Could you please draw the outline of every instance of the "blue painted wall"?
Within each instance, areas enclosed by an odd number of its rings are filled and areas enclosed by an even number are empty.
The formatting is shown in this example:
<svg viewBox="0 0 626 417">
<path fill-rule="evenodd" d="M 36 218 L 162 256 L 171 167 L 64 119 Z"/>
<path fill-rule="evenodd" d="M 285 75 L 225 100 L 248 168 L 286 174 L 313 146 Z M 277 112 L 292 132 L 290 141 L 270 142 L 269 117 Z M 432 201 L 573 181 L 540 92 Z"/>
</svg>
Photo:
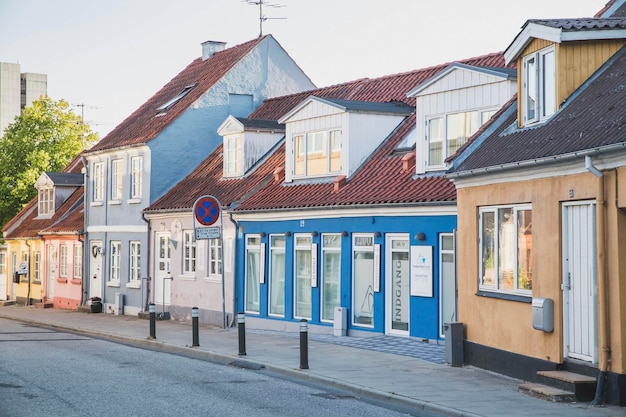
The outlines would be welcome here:
<svg viewBox="0 0 626 417">
<path fill-rule="evenodd" d="M 334 324 L 320 321 L 321 309 L 321 234 L 326 233 L 335 233 L 348 232 L 348 236 L 342 237 L 341 250 L 341 307 L 347 307 L 349 317 L 352 300 L 352 233 L 375 233 L 374 244 L 381 244 L 380 263 L 380 291 L 374 294 L 374 324 L 373 328 L 352 325 L 350 318 L 347 325 L 352 329 L 384 333 L 385 329 L 386 298 L 385 294 L 386 248 L 385 235 L 389 233 L 408 233 L 410 245 L 433 246 L 433 297 L 410 297 L 410 336 L 431 339 L 439 339 L 439 233 L 452 233 L 457 226 L 457 218 L 453 215 L 442 216 L 408 216 L 394 217 L 382 216 L 348 217 L 321 219 L 309 219 L 282 221 L 238 221 L 241 232 L 237 238 L 237 257 L 240 267 L 237 273 L 237 309 L 244 312 L 245 290 L 245 243 L 247 235 L 265 234 L 261 241 L 266 244 L 265 261 L 265 270 L 266 278 L 269 265 L 269 238 L 271 234 L 292 233 L 286 238 L 285 259 L 285 318 L 268 317 L 268 279 L 261 285 L 260 296 L 260 313 L 258 317 L 276 320 L 300 321 L 294 318 L 293 308 L 294 280 L 294 234 L 317 232 L 317 236 L 313 236 L 313 243 L 318 243 L 318 287 L 312 288 L 312 318 L 309 323 L 331 327 Z M 426 241 L 416 241 L 415 235 L 419 232 L 426 233 Z M 376 232 L 380 232 L 380 236 L 376 237 Z"/>
</svg>

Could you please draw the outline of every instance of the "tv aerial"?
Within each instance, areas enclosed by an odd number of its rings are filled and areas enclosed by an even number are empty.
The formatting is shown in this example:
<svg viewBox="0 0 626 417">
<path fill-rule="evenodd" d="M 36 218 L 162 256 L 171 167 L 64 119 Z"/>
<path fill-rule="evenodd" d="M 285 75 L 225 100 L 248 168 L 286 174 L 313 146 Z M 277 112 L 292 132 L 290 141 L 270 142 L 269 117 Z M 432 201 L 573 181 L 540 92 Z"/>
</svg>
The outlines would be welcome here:
<svg viewBox="0 0 626 417">
<path fill-rule="evenodd" d="M 254 5 L 259 7 L 259 37 L 263 37 L 263 23 L 268 20 L 283 20 L 287 18 L 275 17 L 266 17 L 263 13 L 263 6 L 274 8 L 279 8 L 286 7 L 283 5 L 270 3 L 266 0 L 241 0 L 250 5 Z"/>
</svg>

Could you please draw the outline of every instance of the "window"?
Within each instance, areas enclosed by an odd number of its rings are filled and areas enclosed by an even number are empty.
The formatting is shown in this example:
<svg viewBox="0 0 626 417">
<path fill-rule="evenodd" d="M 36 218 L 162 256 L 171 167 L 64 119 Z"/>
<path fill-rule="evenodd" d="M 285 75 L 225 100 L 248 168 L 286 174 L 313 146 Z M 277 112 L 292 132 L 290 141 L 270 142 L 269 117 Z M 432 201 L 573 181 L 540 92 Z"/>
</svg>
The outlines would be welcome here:
<svg viewBox="0 0 626 417">
<path fill-rule="evenodd" d="M 140 246 L 140 241 L 130 241 L 129 266 L 129 281 L 140 281 L 140 253 L 141 255 Z"/>
<path fill-rule="evenodd" d="M 98 162 L 94 164 L 93 181 L 93 201 L 98 202 L 103 201 L 104 197 L 104 166 L 102 162 Z"/>
<path fill-rule="evenodd" d="M 0 274 L 6 274 L 6 253 L 4 252 L 0 252 Z"/>
<path fill-rule="evenodd" d="M 480 209 L 480 277 L 479 288 L 482 290 L 523 294 L 530 295 L 532 288 L 532 211 L 529 205 L 521 206 L 508 206 L 488 207 Z"/>
<path fill-rule="evenodd" d="M 284 316 L 284 309 L 285 269 L 285 255 L 286 239 L 284 235 L 270 235 L 270 254 L 269 277 L 269 315 Z"/>
<path fill-rule="evenodd" d="M 427 121 L 427 128 L 428 156 L 427 165 L 431 167 L 444 167 L 444 160 L 454 154 L 473 134 L 477 132 L 481 125 L 485 123 L 495 112 L 494 110 L 482 111 L 472 111 L 457 113 L 441 117 L 432 118 Z"/>
<path fill-rule="evenodd" d="M 42 259 L 41 252 L 39 251 L 35 251 L 33 255 L 33 281 L 36 282 L 41 282 L 41 278 L 42 274 L 41 275 L 42 262 L 41 264 Z"/>
<path fill-rule="evenodd" d="M 340 267 L 341 261 L 341 234 L 322 234 L 322 278 L 322 297 L 321 301 L 322 305 L 322 315 L 321 319 L 324 321 L 330 321 L 334 320 L 334 309 L 340 305 L 340 281 L 341 271 Z"/>
<path fill-rule="evenodd" d="M 542 121 L 551 116 L 556 110 L 556 90 L 555 51 L 553 46 L 534 53 L 524 58 L 523 62 L 524 80 L 523 88 L 524 106 L 524 119 L 526 123 L 530 123 Z"/>
<path fill-rule="evenodd" d="M 120 267 L 121 245 L 121 241 L 111 241 L 110 246 L 110 272 L 109 281 L 116 282 L 120 282 Z"/>
<path fill-rule="evenodd" d="M 190 274 L 196 272 L 196 244 L 194 236 L 193 231 L 186 230 L 183 234 L 183 274 Z"/>
<path fill-rule="evenodd" d="M 212 276 L 218 276 L 221 280 L 222 270 L 222 244 L 221 239 L 217 238 L 217 239 L 208 239 L 209 251 L 209 274 Z"/>
<path fill-rule="evenodd" d="M 168 110 L 189 93 L 196 85 L 196 84 L 186 86 L 181 92 L 180 92 L 175 96 L 159 107 L 157 109 L 157 116 L 165 114 Z"/>
<path fill-rule="evenodd" d="M 122 181 L 123 173 L 123 162 L 120 158 L 112 161 L 111 166 L 111 200 L 122 200 L 122 193 L 123 179 Z"/>
<path fill-rule="evenodd" d="M 246 239 L 246 248 L 245 269 L 246 273 L 245 282 L 245 308 L 246 312 L 260 313 L 260 278 L 262 273 L 261 256 L 261 240 L 260 236 L 248 236 Z"/>
<path fill-rule="evenodd" d="M 353 237 L 353 272 L 352 279 L 353 283 L 352 318 L 353 323 L 357 325 L 373 326 L 374 276 L 374 238 L 372 234 L 355 234 Z"/>
<path fill-rule="evenodd" d="M 341 130 L 331 130 L 329 131 L 321 131 L 308 133 L 294 136 L 293 140 L 294 150 L 294 176 L 309 176 L 322 175 L 340 172 L 341 168 Z"/>
<path fill-rule="evenodd" d="M 74 278 L 80 278 L 82 275 L 82 245 L 78 244 L 74 245 L 73 262 L 74 274 Z"/>
<path fill-rule="evenodd" d="M 64 245 L 60 245 L 60 260 L 59 275 L 62 277 L 67 277 L 68 273 L 68 245 L 62 244 Z"/>
<path fill-rule="evenodd" d="M 143 160 L 141 156 L 136 157 L 131 157 L 131 198 L 140 198 L 142 193 L 142 182 L 143 164 Z"/>
<path fill-rule="evenodd" d="M 241 143 L 242 141 L 241 136 L 229 136 L 224 139 L 224 177 L 238 176 L 242 174 L 241 159 Z"/>
<path fill-rule="evenodd" d="M 312 267 L 312 238 L 310 234 L 295 234 L 294 240 L 295 244 L 295 275 L 294 316 L 300 318 L 311 318 L 311 293 Z"/>
<path fill-rule="evenodd" d="M 54 214 L 54 189 L 51 187 L 46 187 L 44 188 L 40 188 L 38 192 L 38 216 L 50 216 Z"/>
</svg>

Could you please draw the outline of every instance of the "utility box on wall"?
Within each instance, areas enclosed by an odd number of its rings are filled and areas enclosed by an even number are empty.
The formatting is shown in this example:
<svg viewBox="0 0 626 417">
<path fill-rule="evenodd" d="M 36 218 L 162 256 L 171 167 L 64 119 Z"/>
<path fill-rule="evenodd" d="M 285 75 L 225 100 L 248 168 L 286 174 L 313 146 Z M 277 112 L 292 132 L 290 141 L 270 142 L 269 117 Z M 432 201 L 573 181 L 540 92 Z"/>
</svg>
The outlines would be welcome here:
<svg viewBox="0 0 626 417">
<path fill-rule="evenodd" d="M 347 308 L 343 307 L 336 307 L 334 311 L 334 317 L 333 336 L 347 336 Z"/>
<path fill-rule="evenodd" d="M 544 298 L 532 298 L 532 323 L 534 329 L 552 333 L 554 325 L 554 304 L 552 299 Z"/>
<path fill-rule="evenodd" d="M 445 349 L 445 357 L 448 364 L 455 367 L 459 367 L 463 365 L 464 361 L 463 343 L 464 339 L 463 329 L 464 331 L 463 323 L 459 322 L 453 322 L 449 323 L 444 323 Z"/>
</svg>

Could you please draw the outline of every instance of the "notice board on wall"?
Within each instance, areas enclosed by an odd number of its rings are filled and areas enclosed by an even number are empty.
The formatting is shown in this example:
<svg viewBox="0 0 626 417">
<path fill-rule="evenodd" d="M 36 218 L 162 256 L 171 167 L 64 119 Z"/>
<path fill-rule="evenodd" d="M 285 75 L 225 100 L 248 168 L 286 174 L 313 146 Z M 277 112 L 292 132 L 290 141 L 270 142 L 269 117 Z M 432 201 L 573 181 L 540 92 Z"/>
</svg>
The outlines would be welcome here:
<svg viewBox="0 0 626 417">
<path fill-rule="evenodd" d="M 429 297 L 433 297 L 433 253 L 432 246 L 420 245 L 412 245 L 410 255 L 410 290 L 411 296 Z"/>
</svg>

